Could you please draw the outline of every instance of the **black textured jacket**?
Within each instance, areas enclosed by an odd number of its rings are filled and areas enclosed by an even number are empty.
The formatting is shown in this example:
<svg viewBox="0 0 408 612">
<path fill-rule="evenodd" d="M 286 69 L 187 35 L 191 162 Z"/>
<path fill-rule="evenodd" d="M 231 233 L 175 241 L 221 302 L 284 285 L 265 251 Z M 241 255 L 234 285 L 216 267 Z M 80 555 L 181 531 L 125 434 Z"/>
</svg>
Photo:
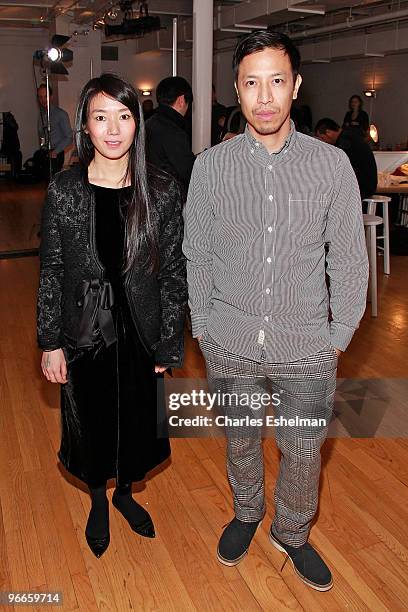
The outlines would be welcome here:
<svg viewBox="0 0 408 612">
<path fill-rule="evenodd" d="M 82 311 L 78 297 L 78 290 L 84 282 L 104 278 L 104 269 L 97 256 L 95 243 L 94 194 L 88 183 L 87 172 L 78 166 L 55 175 L 50 183 L 42 217 L 40 260 L 40 283 L 39 287 L 37 327 L 39 348 L 51 350 L 69 345 L 75 346 L 79 336 Z M 127 275 L 125 285 L 130 307 L 136 328 L 143 343 L 149 354 L 154 355 L 156 363 L 180 368 L 183 358 L 183 328 L 187 295 L 185 261 L 181 248 L 183 233 L 180 188 L 175 180 L 163 173 L 154 177 L 154 188 L 150 182 L 153 218 L 158 234 L 160 263 L 158 273 L 149 274 L 136 264 Z"/>
</svg>

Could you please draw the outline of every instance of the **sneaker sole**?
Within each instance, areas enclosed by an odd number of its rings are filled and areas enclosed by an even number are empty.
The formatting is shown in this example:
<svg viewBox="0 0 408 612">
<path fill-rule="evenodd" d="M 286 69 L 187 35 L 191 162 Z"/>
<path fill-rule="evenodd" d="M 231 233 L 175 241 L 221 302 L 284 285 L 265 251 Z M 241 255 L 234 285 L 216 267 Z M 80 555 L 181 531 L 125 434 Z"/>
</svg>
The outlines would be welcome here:
<svg viewBox="0 0 408 612">
<path fill-rule="evenodd" d="M 218 547 L 217 548 L 217 558 L 220 563 L 226 566 L 231 567 L 232 567 L 240 563 L 247 554 L 249 549 L 249 547 L 247 548 L 241 556 L 233 560 L 230 560 L 226 559 L 220 555 Z M 262 524 L 262 520 L 261 520 L 258 525 L 256 530 L 254 534 L 254 537 L 256 532 L 261 525 Z"/>
<path fill-rule="evenodd" d="M 232 560 L 228 560 L 224 558 L 220 555 L 218 548 L 217 550 L 217 558 L 219 562 L 226 566 L 231 567 L 232 567 L 240 563 L 245 556 L 246 556 L 248 552 L 248 548 L 239 558 Z"/>
<path fill-rule="evenodd" d="M 278 550 L 286 555 L 289 559 L 295 572 L 300 579 L 308 586 L 314 589 L 322 592 L 330 590 L 333 586 L 333 580 L 326 585 L 319 585 L 311 581 L 306 578 L 298 571 L 291 558 L 283 547 L 278 543 L 269 531 L 269 539 L 272 545 Z"/>
</svg>

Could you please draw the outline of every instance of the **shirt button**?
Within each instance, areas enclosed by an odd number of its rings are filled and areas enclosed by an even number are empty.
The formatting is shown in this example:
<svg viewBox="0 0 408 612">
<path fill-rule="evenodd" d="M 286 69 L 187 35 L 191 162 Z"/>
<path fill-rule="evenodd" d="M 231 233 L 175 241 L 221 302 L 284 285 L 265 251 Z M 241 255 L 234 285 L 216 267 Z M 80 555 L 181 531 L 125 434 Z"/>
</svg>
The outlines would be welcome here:
<svg viewBox="0 0 408 612">
<path fill-rule="evenodd" d="M 270 226 L 268 228 L 268 232 L 271 233 L 273 228 Z"/>
<path fill-rule="evenodd" d="M 264 316 L 264 321 L 268 322 L 269 318 L 268 316 Z"/>
<path fill-rule="evenodd" d="M 268 169 L 271 171 L 273 166 L 272 165 L 268 165 Z"/>
<path fill-rule="evenodd" d="M 268 263 L 271 263 L 272 260 L 271 257 L 268 257 L 267 260 Z"/>
<path fill-rule="evenodd" d="M 259 142 L 256 142 L 255 145 L 257 147 L 259 147 Z"/>
<path fill-rule="evenodd" d="M 254 153 L 254 149 L 252 147 L 251 149 L 251 153 Z"/>
<path fill-rule="evenodd" d="M 273 195 L 269 195 L 268 199 L 271 201 L 273 200 Z"/>
<path fill-rule="evenodd" d="M 269 289 L 271 288 L 267 288 L 266 291 L 266 292 L 269 296 L 271 290 Z"/>
</svg>

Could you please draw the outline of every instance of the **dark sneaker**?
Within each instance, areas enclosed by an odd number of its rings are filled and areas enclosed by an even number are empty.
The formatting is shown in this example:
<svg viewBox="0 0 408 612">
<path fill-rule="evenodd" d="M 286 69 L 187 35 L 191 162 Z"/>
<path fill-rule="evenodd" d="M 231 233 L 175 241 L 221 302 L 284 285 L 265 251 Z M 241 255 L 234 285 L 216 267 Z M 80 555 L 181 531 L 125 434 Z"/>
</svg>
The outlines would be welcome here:
<svg viewBox="0 0 408 612">
<path fill-rule="evenodd" d="M 285 562 L 289 558 L 296 573 L 305 584 L 318 591 L 326 591 L 332 588 L 333 582 L 331 572 L 323 560 L 314 548 L 307 542 L 303 545 L 299 547 L 295 547 L 282 543 L 270 530 L 269 537 L 271 542 L 275 548 L 287 555 Z"/>
<path fill-rule="evenodd" d="M 219 541 L 217 552 L 217 558 L 223 565 L 232 566 L 237 565 L 244 557 L 247 553 L 249 547 L 257 528 L 263 521 L 249 522 L 244 522 L 239 520 L 235 517 L 226 527 Z"/>
</svg>

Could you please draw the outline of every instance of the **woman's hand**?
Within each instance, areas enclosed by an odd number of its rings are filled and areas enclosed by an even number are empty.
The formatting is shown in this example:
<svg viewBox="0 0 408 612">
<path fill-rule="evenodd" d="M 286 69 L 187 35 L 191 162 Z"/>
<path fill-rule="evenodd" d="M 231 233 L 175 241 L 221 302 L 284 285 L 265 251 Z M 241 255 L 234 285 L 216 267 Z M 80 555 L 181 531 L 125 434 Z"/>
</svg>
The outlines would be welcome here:
<svg viewBox="0 0 408 612">
<path fill-rule="evenodd" d="M 41 363 L 42 370 L 47 380 L 53 383 L 58 383 L 65 384 L 67 381 L 67 370 L 65 357 L 62 349 L 58 349 L 51 351 L 43 352 Z"/>
<path fill-rule="evenodd" d="M 168 366 L 165 366 L 155 365 L 155 373 L 162 373 L 166 371 L 167 367 Z"/>
</svg>

